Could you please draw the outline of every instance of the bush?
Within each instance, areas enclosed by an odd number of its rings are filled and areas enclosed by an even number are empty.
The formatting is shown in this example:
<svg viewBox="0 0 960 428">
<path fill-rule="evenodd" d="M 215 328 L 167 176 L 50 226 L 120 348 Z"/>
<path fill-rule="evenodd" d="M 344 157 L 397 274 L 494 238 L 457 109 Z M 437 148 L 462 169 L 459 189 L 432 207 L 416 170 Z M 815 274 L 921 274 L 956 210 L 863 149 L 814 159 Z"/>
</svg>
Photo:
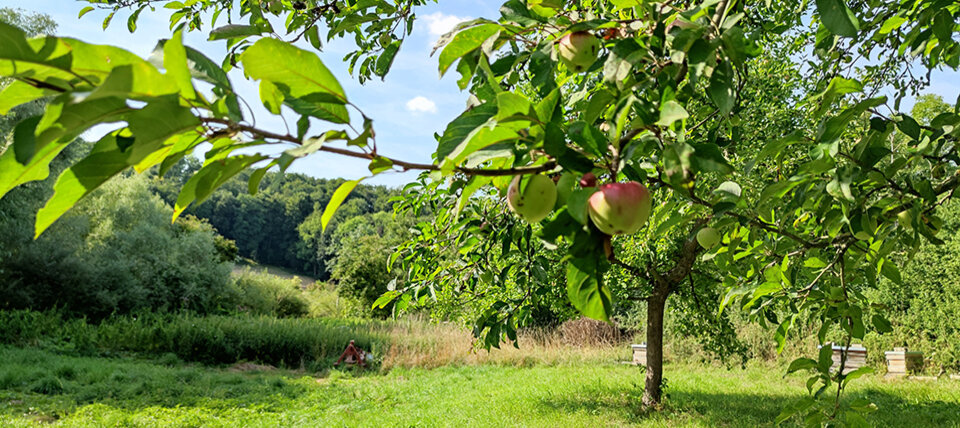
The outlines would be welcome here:
<svg viewBox="0 0 960 428">
<path fill-rule="evenodd" d="M 35 212 L 49 192 L 49 181 L 16 189 L 0 201 L 0 234 L 4 240 L 0 254 L 0 294 L 6 297 L 0 301 L 0 309 L 45 309 L 57 307 L 74 314 L 98 318 L 148 309 L 165 311 L 188 310 L 204 313 L 220 311 L 229 293 L 229 266 L 220 260 L 212 229 L 171 223 L 172 209 L 150 192 L 145 177 L 135 177 L 113 179 L 79 204 L 77 208 L 34 241 L 32 234 Z"/>
<path fill-rule="evenodd" d="M 301 288 L 301 281 L 295 278 L 285 278 L 271 274 L 266 271 L 257 272 L 249 268 L 245 268 L 234 274 L 234 280 L 237 290 L 237 297 L 234 303 L 238 311 L 258 315 L 273 315 L 279 317 L 301 317 L 309 314 L 310 308 L 309 302 L 304 298 Z"/>
</svg>

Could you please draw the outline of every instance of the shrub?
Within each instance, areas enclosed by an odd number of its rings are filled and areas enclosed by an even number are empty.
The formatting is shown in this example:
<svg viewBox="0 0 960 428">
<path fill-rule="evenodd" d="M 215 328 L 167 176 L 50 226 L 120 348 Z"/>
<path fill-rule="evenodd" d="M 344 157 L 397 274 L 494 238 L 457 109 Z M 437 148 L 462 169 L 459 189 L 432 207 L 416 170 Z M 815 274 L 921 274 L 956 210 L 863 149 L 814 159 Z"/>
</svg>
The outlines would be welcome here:
<svg viewBox="0 0 960 428">
<path fill-rule="evenodd" d="M 234 302 L 237 311 L 258 315 L 273 315 L 279 317 L 302 317 L 309 313 L 310 306 L 303 296 L 301 288 L 301 282 L 295 278 L 285 278 L 271 274 L 265 270 L 258 272 L 247 267 L 234 274 L 234 280 L 238 294 Z"/>
<path fill-rule="evenodd" d="M 4 237 L 4 250 L 0 252 L 0 294 L 6 297 L 0 304 L 0 309 L 44 309 L 59 307 L 70 313 L 98 318 L 141 310 L 190 310 L 203 313 L 218 311 L 229 291 L 229 267 L 219 260 L 213 229 L 193 228 L 171 223 L 172 209 L 150 192 L 144 177 L 135 177 L 113 179 L 80 203 L 75 211 L 55 224 L 35 241 L 32 235 L 34 214 L 48 192 L 49 182 L 35 183 L 35 188 L 16 189 L 0 201 L 0 236 Z"/>
</svg>

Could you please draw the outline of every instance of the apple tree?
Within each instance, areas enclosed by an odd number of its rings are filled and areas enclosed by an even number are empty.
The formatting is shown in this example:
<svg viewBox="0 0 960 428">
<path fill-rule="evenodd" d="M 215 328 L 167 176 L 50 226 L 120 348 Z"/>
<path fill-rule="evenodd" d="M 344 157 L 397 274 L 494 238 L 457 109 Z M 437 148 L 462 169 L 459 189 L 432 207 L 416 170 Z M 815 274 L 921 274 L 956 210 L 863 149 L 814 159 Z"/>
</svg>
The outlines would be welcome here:
<svg viewBox="0 0 960 428">
<path fill-rule="evenodd" d="M 697 263 L 713 265 L 724 291 L 719 308 L 739 308 L 778 324 L 776 338 L 783 341 L 800 315 L 820 323 L 822 343 L 833 328 L 848 344 L 870 330 L 887 331 L 890 324 L 862 293 L 881 276 L 900 281 L 896 254 L 937 239 L 937 210 L 960 185 L 956 167 L 959 112 L 942 113 L 925 126 L 900 111 L 900 100 L 926 85 L 928 71 L 960 66 L 957 3 L 943 0 L 685 1 L 660 3 L 636 0 L 509 0 L 497 16 L 462 23 L 440 40 L 436 62 L 441 75 L 455 70 L 460 88 L 470 94 L 467 108 L 439 135 L 433 162 L 421 163 L 381 156 L 377 149 L 375 121 L 354 104 L 317 54 L 327 39 L 350 36 L 357 48 L 345 58 L 356 78 L 385 77 L 424 0 L 239 0 L 91 0 L 81 15 L 99 7 L 111 10 L 104 25 L 128 10 L 126 25 L 133 32 L 140 13 L 159 7 L 172 10 L 172 33 L 149 62 L 119 48 L 52 36 L 29 38 L 13 27 L 0 24 L 0 76 L 14 80 L 0 92 L 0 113 L 35 99 L 49 98 L 44 113 L 17 123 L 11 144 L 0 157 L 0 196 L 22 183 L 47 178 L 49 162 L 87 128 L 104 123 L 120 124 L 58 178 L 54 194 L 37 215 L 36 233 L 41 233 L 95 187 L 125 170 L 166 169 L 203 147 L 204 165 L 181 188 L 174 216 L 244 169 L 254 169 L 249 188 L 254 193 L 263 175 L 319 151 L 368 160 L 371 176 L 392 170 L 426 170 L 424 189 L 453 196 L 436 208 L 437 222 L 461 233 L 456 250 L 431 259 L 410 255 L 405 288 L 390 290 L 379 304 L 395 298 L 412 304 L 428 298 L 438 275 L 452 283 L 524 275 L 539 281 L 537 265 L 562 266 L 568 300 L 585 315 L 606 320 L 616 304 L 607 275 L 614 271 L 634 278 L 650 292 L 643 296 L 655 315 Z M 762 70 L 761 54 L 784 46 L 789 41 L 801 80 L 803 125 L 754 145 L 749 131 L 758 123 L 741 116 L 752 101 L 745 90 Z M 870 403 L 838 406 L 844 386 L 866 371 L 831 373 L 829 353 L 793 361 L 789 371 L 809 370 L 810 395 L 783 413 L 782 420 L 801 413 L 807 422 L 859 425 Z M 499 252 L 518 264 L 497 272 L 471 270 L 472 258 L 459 273 L 446 268 L 463 256 L 480 257 L 474 250 L 495 243 L 483 235 L 483 213 L 496 208 L 501 195 L 530 226 L 499 234 Z M 236 77 L 258 84 L 262 106 L 271 114 L 298 118 L 294 130 L 259 128 L 232 85 Z M 478 323 L 477 333 L 500 340 L 516 333 L 518 306 L 505 302 Z M 229 53 L 216 61 L 181 43 L 184 31 L 207 31 L 211 40 L 224 40 Z M 661 356 L 651 351 L 644 400 L 649 406 L 660 403 Z M 321 218 L 325 225 L 359 179 L 340 186 Z M 538 259 L 535 249 L 542 244 L 560 250 L 561 260 Z M 895 134 L 907 136 L 903 144 L 890 144 Z M 557 178 L 555 189 L 543 177 Z"/>
</svg>

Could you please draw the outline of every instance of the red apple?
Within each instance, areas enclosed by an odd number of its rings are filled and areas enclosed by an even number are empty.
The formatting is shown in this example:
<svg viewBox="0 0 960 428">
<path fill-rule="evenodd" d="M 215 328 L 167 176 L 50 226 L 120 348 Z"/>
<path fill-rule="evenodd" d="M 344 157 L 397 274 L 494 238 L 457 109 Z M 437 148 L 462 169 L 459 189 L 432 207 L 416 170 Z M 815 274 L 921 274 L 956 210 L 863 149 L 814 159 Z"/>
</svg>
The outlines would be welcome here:
<svg viewBox="0 0 960 428">
<path fill-rule="evenodd" d="M 646 187 L 637 182 L 603 184 L 588 200 L 588 211 L 590 219 L 599 230 L 609 235 L 636 233 L 647 221 L 651 208 L 651 197 Z"/>
<path fill-rule="evenodd" d="M 592 172 L 588 172 L 582 176 L 579 182 L 582 188 L 591 188 L 596 186 L 596 176 Z"/>
</svg>

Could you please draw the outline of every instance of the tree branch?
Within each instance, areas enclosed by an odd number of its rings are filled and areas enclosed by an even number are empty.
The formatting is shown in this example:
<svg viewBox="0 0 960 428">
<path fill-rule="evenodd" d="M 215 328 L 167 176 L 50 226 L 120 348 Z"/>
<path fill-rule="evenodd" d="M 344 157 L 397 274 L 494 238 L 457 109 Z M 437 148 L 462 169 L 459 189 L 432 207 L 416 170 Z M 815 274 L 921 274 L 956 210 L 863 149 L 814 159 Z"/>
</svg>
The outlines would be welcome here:
<svg viewBox="0 0 960 428">
<path fill-rule="evenodd" d="M 343 148 L 327 146 L 322 146 L 317 150 L 349 157 L 368 160 L 385 159 L 405 171 L 415 170 L 432 171 L 437 171 L 441 170 L 440 165 L 409 162 L 394 158 L 379 155 L 375 153 L 359 152 Z M 486 176 L 490 177 L 535 174 L 546 172 L 557 168 L 556 160 L 552 160 L 540 165 L 497 169 L 454 167 L 455 171 L 472 176 Z M 200 118 L 201 122 L 221 125 L 239 131 L 246 132 L 261 138 L 277 140 L 299 145 L 304 144 L 301 140 L 294 136 L 287 134 L 278 134 L 219 118 Z"/>
</svg>

